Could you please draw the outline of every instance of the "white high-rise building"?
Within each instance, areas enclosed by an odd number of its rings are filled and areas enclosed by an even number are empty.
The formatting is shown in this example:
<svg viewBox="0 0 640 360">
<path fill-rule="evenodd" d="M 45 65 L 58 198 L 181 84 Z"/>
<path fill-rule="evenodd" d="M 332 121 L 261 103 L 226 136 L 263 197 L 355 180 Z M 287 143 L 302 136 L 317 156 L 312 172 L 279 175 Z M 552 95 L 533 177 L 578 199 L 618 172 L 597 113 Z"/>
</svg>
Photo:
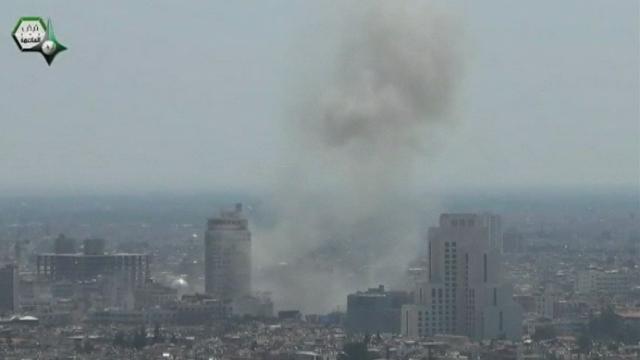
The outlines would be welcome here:
<svg viewBox="0 0 640 360">
<path fill-rule="evenodd" d="M 519 339 L 521 335 L 522 311 L 519 305 L 512 300 L 512 287 L 502 280 L 501 261 L 502 243 L 501 238 L 500 217 L 489 214 L 442 214 L 439 225 L 429 229 L 427 250 L 428 270 L 423 279 L 416 282 L 414 303 L 402 307 L 402 334 L 412 337 L 431 336 L 437 334 L 448 334 L 465 335 L 475 339 L 500 338 Z"/>
<path fill-rule="evenodd" d="M 502 225 L 502 221 L 500 216 L 488 213 L 484 213 L 477 215 L 481 225 L 487 228 L 491 247 L 494 248 L 501 254 L 503 253 L 503 239 L 504 235 Z"/>
<path fill-rule="evenodd" d="M 218 217 L 209 219 L 205 236 L 205 292 L 220 299 L 227 300 L 236 299 L 251 293 L 251 234 L 248 228 L 248 220 L 243 216 L 241 204 L 237 204 L 234 210 L 230 211 L 223 210 Z"/>
</svg>

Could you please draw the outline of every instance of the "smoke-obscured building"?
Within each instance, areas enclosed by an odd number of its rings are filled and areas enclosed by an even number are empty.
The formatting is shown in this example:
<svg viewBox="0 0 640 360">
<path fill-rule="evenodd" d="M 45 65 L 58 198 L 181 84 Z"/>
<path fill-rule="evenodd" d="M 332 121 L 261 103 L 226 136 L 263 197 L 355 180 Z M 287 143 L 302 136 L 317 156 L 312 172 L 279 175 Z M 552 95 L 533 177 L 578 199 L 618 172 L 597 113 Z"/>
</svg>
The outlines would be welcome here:
<svg viewBox="0 0 640 360">
<path fill-rule="evenodd" d="M 251 234 L 248 228 L 248 220 L 243 216 L 241 204 L 237 204 L 232 211 L 222 210 L 219 216 L 208 220 L 207 229 L 205 236 L 205 292 L 218 299 L 227 300 L 234 299 L 251 294 Z"/>
<path fill-rule="evenodd" d="M 164 307 L 176 303 L 178 299 L 178 290 L 174 288 L 160 284 L 160 283 L 149 280 L 144 285 L 144 286 L 136 288 L 133 292 L 134 300 L 134 308 L 137 310 L 158 307 Z"/>
<path fill-rule="evenodd" d="M 17 276 L 17 267 L 11 264 L 0 267 L 0 314 L 13 313 L 18 306 L 17 301 L 18 296 L 17 291 L 17 285 L 18 281 Z"/>
<path fill-rule="evenodd" d="M 402 305 L 406 304 L 410 302 L 410 297 L 408 293 L 403 291 L 385 291 L 384 286 L 381 285 L 377 288 L 371 288 L 364 292 L 358 292 L 348 295 L 347 300 L 347 311 L 345 325 L 347 330 L 351 332 L 370 333 L 400 333 L 400 318 Z"/>
<path fill-rule="evenodd" d="M 273 317 L 274 311 L 274 306 L 269 293 L 263 293 L 256 296 L 247 295 L 236 299 L 232 302 L 232 315 L 241 317 L 246 316 L 265 318 Z"/>
<path fill-rule="evenodd" d="M 85 239 L 83 242 L 83 253 L 86 255 L 104 255 L 106 247 L 106 243 L 104 239 L 96 238 L 91 239 Z"/>
<path fill-rule="evenodd" d="M 53 251 L 57 254 L 72 254 L 76 253 L 76 240 L 72 238 L 67 238 L 65 235 L 61 234 L 54 241 L 54 247 Z"/>
<path fill-rule="evenodd" d="M 430 228 L 428 234 L 428 269 L 424 279 L 416 283 L 413 304 L 403 306 L 401 330 L 404 335 L 415 337 L 430 336 L 437 334 L 450 334 L 463 335 L 477 339 L 498 338 L 519 339 L 521 333 L 522 311 L 519 305 L 514 302 L 511 286 L 502 280 L 501 261 L 502 242 L 499 217 L 488 214 L 443 214 L 440 218 L 439 226 Z"/>
</svg>

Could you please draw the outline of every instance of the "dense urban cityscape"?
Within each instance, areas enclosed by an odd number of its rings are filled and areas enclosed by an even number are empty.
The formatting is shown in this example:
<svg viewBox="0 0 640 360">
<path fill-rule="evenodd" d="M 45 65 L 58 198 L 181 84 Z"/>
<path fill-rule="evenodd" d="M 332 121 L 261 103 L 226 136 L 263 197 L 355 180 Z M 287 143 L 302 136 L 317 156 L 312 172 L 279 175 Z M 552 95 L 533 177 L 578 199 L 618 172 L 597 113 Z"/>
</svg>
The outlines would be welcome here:
<svg viewBox="0 0 640 360">
<path fill-rule="evenodd" d="M 218 214 L 202 221 L 203 225 L 173 224 L 171 236 L 158 234 L 165 231 L 161 224 L 115 220 L 107 224 L 98 218 L 84 224 L 39 222 L 1 223 L 0 323 L 2 359 L 128 358 L 211 359 L 406 359 L 578 359 L 582 358 L 637 359 L 640 353 L 640 225 L 636 218 L 638 210 L 631 201 L 618 200 L 619 211 L 610 205 L 600 208 L 596 204 L 551 218 L 534 208 L 503 215 L 495 213 L 442 213 L 429 227 L 416 247 L 416 256 L 406 258 L 404 283 L 354 288 L 328 313 L 302 313 L 299 308 L 282 308 L 267 289 L 261 289 L 252 275 L 252 245 L 260 236 L 262 215 L 251 206 L 223 206 Z M 111 232 L 116 237 L 137 233 L 140 241 L 115 243 L 105 238 L 77 239 L 71 235 L 51 233 L 64 227 L 70 234 Z M 29 217 L 40 212 L 27 202 L 8 201 L 3 208 L 4 218 Z M 66 208 L 60 205 L 64 216 L 46 215 L 49 221 L 89 210 Z M 96 214 L 110 214 L 108 207 L 89 205 Z M 321 288 L 314 295 L 323 297 Z"/>
<path fill-rule="evenodd" d="M 105 359 L 222 360 L 640 360 L 640 0 L 541 0 L 529 1 L 471 0 L 67 1 L 9 0 L 0 3 L 0 64 L 0 296 L 0 360 L 101 360 Z"/>
</svg>

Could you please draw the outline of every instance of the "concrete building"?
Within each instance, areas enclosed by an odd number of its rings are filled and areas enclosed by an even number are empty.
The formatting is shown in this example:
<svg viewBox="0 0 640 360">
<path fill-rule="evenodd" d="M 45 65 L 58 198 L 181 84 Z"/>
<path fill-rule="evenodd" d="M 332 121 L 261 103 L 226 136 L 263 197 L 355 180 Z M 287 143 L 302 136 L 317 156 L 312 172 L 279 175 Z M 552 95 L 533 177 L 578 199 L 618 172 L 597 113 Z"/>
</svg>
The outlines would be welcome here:
<svg viewBox="0 0 640 360">
<path fill-rule="evenodd" d="M 219 216 L 208 220 L 207 229 L 205 236 L 205 293 L 222 300 L 230 300 L 251 294 L 251 234 L 248 228 L 248 220 L 243 216 L 241 204 L 237 204 L 232 211 L 222 210 Z"/>
<path fill-rule="evenodd" d="M 402 306 L 401 329 L 403 334 L 412 337 L 431 336 L 435 334 L 447 334 L 464 335 L 476 339 L 504 338 L 518 340 L 521 335 L 522 309 L 513 299 L 511 286 L 502 280 L 501 261 L 501 239 L 500 220 L 498 216 L 489 214 L 443 214 L 440 218 L 439 226 L 430 228 L 428 234 L 428 270 L 425 278 L 416 283 L 413 304 Z"/>
<path fill-rule="evenodd" d="M 17 269 L 15 265 L 10 264 L 0 268 L 0 314 L 12 313 L 16 311 L 18 306 L 18 295 L 17 286 L 18 282 L 17 273 Z"/>
<path fill-rule="evenodd" d="M 148 280 L 144 285 L 133 290 L 134 302 L 134 308 L 137 310 L 156 307 L 165 307 L 175 303 L 178 301 L 178 293 L 177 289 L 167 286 L 165 286 L 159 283 Z"/>
<path fill-rule="evenodd" d="M 231 311 L 230 307 L 219 300 L 203 294 L 185 295 L 180 301 L 171 304 L 165 307 L 153 307 L 144 309 L 134 310 L 119 308 L 106 308 L 88 312 L 86 319 L 88 323 L 109 324 L 140 325 L 145 324 L 170 324 L 180 326 L 191 326 L 211 324 L 229 317 Z"/>
<path fill-rule="evenodd" d="M 130 254 L 126 253 L 108 254 L 104 253 L 104 239 L 89 239 L 84 241 L 84 253 L 49 253 L 37 255 L 36 262 L 37 277 L 53 281 L 67 280 L 72 281 L 81 281 L 93 279 L 99 276 L 107 276 L 118 277 L 133 286 L 142 286 L 149 277 L 149 256 L 145 254 Z"/>
<path fill-rule="evenodd" d="M 381 285 L 377 288 L 371 288 L 364 292 L 358 292 L 348 295 L 347 300 L 347 310 L 345 326 L 347 330 L 351 332 L 370 333 L 400 333 L 400 313 L 402 305 L 410 303 L 410 297 L 408 293 L 401 291 L 385 291 L 384 286 Z"/>
<path fill-rule="evenodd" d="M 53 251 L 57 254 L 72 254 L 76 253 L 76 240 L 71 238 L 67 238 L 64 234 L 60 234 L 54 241 L 54 247 Z"/>
<path fill-rule="evenodd" d="M 86 255 L 102 255 L 105 253 L 106 243 L 104 239 L 93 238 L 95 239 L 85 239 L 83 243 L 83 253 Z"/>
<path fill-rule="evenodd" d="M 483 213 L 479 215 L 474 215 L 480 223 L 479 225 L 486 228 L 488 233 L 491 248 L 497 250 L 501 255 L 504 250 L 504 235 L 502 227 L 502 221 L 500 216 L 489 213 Z"/>
<path fill-rule="evenodd" d="M 543 289 L 534 294 L 536 312 L 539 316 L 550 319 L 554 319 L 554 306 L 555 302 L 559 299 L 559 296 L 553 292 L 547 289 Z"/>
<path fill-rule="evenodd" d="M 180 302 L 177 303 L 175 309 L 171 309 L 175 312 L 175 323 L 183 325 L 195 325 L 211 323 L 221 319 L 226 318 L 232 313 L 231 305 L 220 300 L 211 297 L 205 294 L 195 294 L 193 295 L 186 295 L 182 297 Z"/>
<path fill-rule="evenodd" d="M 270 318 L 274 316 L 274 306 L 269 293 L 263 293 L 256 296 L 245 296 L 235 299 L 232 304 L 232 315 L 241 317 L 246 316 L 265 318 Z"/>
<path fill-rule="evenodd" d="M 576 281 L 576 291 L 581 294 L 590 295 L 604 294 L 608 295 L 615 294 L 623 294 L 630 291 L 632 286 L 630 274 L 626 271 L 620 270 L 610 270 L 590 269 L 578 273 Z"/>
</svg>

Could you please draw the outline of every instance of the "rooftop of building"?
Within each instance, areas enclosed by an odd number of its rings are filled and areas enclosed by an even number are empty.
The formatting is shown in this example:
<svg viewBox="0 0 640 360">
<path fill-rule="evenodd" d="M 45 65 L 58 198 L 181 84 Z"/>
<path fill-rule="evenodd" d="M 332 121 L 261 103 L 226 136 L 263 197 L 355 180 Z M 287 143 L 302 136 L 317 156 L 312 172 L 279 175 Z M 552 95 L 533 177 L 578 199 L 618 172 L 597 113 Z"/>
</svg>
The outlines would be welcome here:
<svg viewBox="0 0 640 360">
<path fill-rule="evenodd" d="M 233 209 L 221 209 L 219 215 L 208 219 L 207 224 L 209 230 L 247 230 L 248 226 L 248 222 L 247 218 L 243 215 L 242 208 L 242 204 L 236 204 Z"/>
<path fill-rule="evenodd" d="M 73 253 L 54 253 L 51 252 L 47 253 L 41 253 L 37 256 L 44 256 L 67 257 L 106 257 L 129 256 L 146 256 L 149 254 L 143 253 L 113 253 L 95 254 Z"/>
<path fill-rule="evenodd" d="M 243 211 L 243 207 L 241 203 L 237 203 L 234 207 L 230 209 L 226 208 L 221 209 L 219 214 L 219 218 L 228 219 L 228 218 L 232 219 L 241 218 L 242 216 Z"/>
</svg>

